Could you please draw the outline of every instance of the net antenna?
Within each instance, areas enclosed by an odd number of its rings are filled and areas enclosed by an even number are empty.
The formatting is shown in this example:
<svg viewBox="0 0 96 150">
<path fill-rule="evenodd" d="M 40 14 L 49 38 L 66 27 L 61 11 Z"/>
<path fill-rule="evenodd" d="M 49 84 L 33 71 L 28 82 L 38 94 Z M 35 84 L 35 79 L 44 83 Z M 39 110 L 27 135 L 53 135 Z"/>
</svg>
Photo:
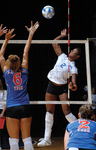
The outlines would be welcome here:
<svg viewBox="0 0 96 150">
<path fill-rule="evenodd" d="M 89 41 L 88 39 L 86 40 L 70 40 L 70 43 L 73 44 L 85 44 L 85 48 L 86 64 L 86 72 L 87 78 L 88 94 L 88 101 L 77 101 L 79 100 L 75 101 L 70 100 L 72 101 L 67 100 L 69 101 L 44 101 L 46 100 L 40 101 L 41 100 L 35 101 L 30 101 L 30 104 L 92 104 L 91 91 L 91 80 L 90 69 L 90 65 L 89 50 Z M 63 44 L 68 44 L 68 40 L 32 40 L 31 43 L 34 44 L 50 44 L 54 43 Z M 9 42 L 7 43 L 12 44 L 26 44 L 27 40 L 9 40 Z M 4 41 L 5 40 L 0 40 L 0 44 L 2 44 Z M 1 105 L 3 103 L 4 105 L 4 102 L 0 102 Z"/>
</svg>

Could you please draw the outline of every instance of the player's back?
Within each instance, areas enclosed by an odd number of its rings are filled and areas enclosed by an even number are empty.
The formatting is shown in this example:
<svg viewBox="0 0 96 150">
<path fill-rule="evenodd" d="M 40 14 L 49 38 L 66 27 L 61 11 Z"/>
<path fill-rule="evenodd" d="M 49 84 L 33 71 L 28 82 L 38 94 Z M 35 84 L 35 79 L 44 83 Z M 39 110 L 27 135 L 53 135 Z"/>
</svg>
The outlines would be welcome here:
<svg viewBox="0 0 96 150">
<path fill-rule="evenodd" d="M 25 68 L 21 68 L 23 69 L 19 72 L 14 72 L 10 69 L 9 69 L 4 72 L 4 76 L 7 87 L 7 107 L 17 106 L 20 105 L 24 105 L 29 104 L 29 97 L 27 91 L 28 74 L 28 72 Z"/>
<path fill-rule="evenodd" d="M 68 124 L 67 128 L 66 128 L 69 133 L 70 139 L 68 144 L 68 148 L 71 147 L 83 148 L 88 149 L 94 149 L 96 150 L 96 143 L 95 138 L 96 126 L 96 122 L 92 121 L 93 120 L 78 119 L 78 120 L 69 124 Z"/>
</svg>

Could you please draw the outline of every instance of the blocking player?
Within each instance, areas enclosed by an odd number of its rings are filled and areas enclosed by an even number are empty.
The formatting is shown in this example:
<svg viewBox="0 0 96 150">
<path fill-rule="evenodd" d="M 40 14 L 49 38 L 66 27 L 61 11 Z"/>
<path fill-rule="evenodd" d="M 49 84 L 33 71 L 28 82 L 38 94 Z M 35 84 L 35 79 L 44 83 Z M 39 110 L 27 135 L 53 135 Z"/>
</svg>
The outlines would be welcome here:
<svg viewBox="0 0 96 150">
<path fill-rule="evenodd" d="M 5 82 L 7 86 L 7 100 L 6 119 L 7 129 L 10 137 L 9 140 L 10 146 L 10 150 L 19 150 L 19 144 L 18 146 L 19 138 L 19 129 L 21 129 L 23 142 L 24 142 L 24 150 L 32 150 L 34 149 L 32 143 L 30 135 L 30 130 L 31 122 L 32 118 L 31 113 L 29 101 L 29 96 L 27 92 L 28 73 L 28 58 L 29 50 L 31 45 L 31 41 L 35 32 L 38 28 L 40 23 L 36 22 L 33 27 L 33 23 L 31 20 L 31 27 L 29 28 L 26 26 L 25 26 L 27 29 L 29 33 L 28 39 L 24 49 L 22 63 L 20 62 L 20 58 L 16 55 L 9 55 L 7 60 L 5 62 L 4 53 L 5 55 L 5 50 L 9 40 L 13 38 L 15 35 L 16 34 L 12 35 L 12 34 L 14 31 L 14 29 L 10 30 L 6 34 L 4 42 L 1 48 L 0 55 L 0 60 L 1 68 L 4 74 Z"/>
</svg>

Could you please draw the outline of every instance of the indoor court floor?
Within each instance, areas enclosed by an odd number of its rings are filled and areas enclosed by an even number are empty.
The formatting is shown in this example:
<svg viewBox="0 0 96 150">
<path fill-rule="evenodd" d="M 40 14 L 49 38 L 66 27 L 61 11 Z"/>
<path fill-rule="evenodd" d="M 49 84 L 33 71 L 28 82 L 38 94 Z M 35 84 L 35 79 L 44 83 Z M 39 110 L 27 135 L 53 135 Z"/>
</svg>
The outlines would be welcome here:
<svg viewBox="0 0 96 150">
<path fill-rule="evenodd" d="M 52 145 L 51 146 L 43 147 L 38 147 L 36 143 L 34 146 L 34 150 L 64 150 L 63 142 L 64 144 L 63 139 L 63 137 L 53 137 L 52 140 Z M 34 138 L 32 139 L 38 142 L 39 138 Z M 6 150 L 10 150 L 8 149 L 3 149 Z M 23 150 L 25 149 L 21 149 L 19 150 Z"/>
</svg>

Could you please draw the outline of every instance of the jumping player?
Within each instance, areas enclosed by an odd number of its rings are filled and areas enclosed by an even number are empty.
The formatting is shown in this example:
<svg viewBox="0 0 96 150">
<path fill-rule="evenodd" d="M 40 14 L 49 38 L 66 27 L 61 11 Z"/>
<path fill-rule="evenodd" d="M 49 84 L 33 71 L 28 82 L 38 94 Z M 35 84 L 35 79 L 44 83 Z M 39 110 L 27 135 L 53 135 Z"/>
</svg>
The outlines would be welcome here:
<svg viewBox="0 0 96 150">
<path fill-rule="evenodd" d="M 39 24 L 37 21 L 33 27 L 33 23 L 31 20 L 31 27 L 29 28 L 26 26 L 25 26 L 27 29 L 29 33 L 28 39 L 24 49 L 22 64 L 20 61 L 20 58 L 16 55 L 9 55 L 7 60 L 5 61 L 4 55 L 7 44 L 9 40 L 15 36 L 15 33 L 13 36 L 12 34 L 14 30 L 14 29 L 8 31 L 8 33 L 6 33 L 5 40 L 1 48 L 0 55 L 0 60 L 1 68 L 4 74 L 3 76 L 4 76 L 7 87 L 7 92 L 8 92 L 7 96 L 7 100 L 6 119 L 7 129 L 10 137 L 9 140 L 10 146 L 10 150 L 19 150 L 19 144 L 18 146 L 19 138 L 19 129 L 21 129 L 23 142 L 24 142 L 24 150 L 32 150 L 34 149 L 32 143 L 32 141 L 30 135 L 30 129 L 32 117 L 31 114 L 29 100 L 29 96 L 27 92 L 28 73 L 28 55 L 31 44 L 32 37 L 39 26 Z"/>
<path fill-rule="evenodd" d="M 78 48 L 72 49 L 69 55 L 69 60 L 68 62 L 68 58 L 66 54 L 62 52 L 60 45 L 54 43 L 53 46 L 53 48 L 55 52 L 58 57 L 57 61 L 54 67 L 48 74 L 49 83 L 46 91 L 45 100 L 48 101 L 55 101 L 57 100 L 57 96 L 59 96 L 60 101 L 68 101 L 68 89 L 67 85 L 68 73 L 68 64 L 70 67 L 70 76 L 72 76 L 72 82 L 70 82 L 69 88 L 72 90 L 76 90 L 77 85 L 76 84 L 76 77 L 78 73 L 76 66 L 74 61 L 80 57 L 81 50 Z M 45 129 L 44 138 L 41 140 L 40 138 L 40 142 L 38 144 L 39 148 L 41 146 L 48 146 L 52 144 L 51 141 L 51 133 L 54 120 L 55 105 L 53 104 L 47 104 L 46 107 L 47 113 L 46 111 L 45 120 Z M 76 120 L 76 117 L 71 113 L 70 106 L 66 104 L 62 104 L 62 109 L 66 119 L 70 122 Z M 67 36 L 67 30 L 65 29 L 63 30 L 62 30 L 60 35 L 53 40 L 57 40 L 62 39 L 62 38 Z"/>
<path fill-rule="evenodd" d="M 92 116 L 93 115 L 91 106 L 87 105 L 83 105 L 79 108 L 79 112 L 78 115 L 80 119 L 77 120 L 73 122 L 68 124 L 66 128 L 64 139 L 64 150 L 96 150 L 96 141 L 95 137 L 96 131 L 96 122 L 91 120 Z"/>
</svg>

